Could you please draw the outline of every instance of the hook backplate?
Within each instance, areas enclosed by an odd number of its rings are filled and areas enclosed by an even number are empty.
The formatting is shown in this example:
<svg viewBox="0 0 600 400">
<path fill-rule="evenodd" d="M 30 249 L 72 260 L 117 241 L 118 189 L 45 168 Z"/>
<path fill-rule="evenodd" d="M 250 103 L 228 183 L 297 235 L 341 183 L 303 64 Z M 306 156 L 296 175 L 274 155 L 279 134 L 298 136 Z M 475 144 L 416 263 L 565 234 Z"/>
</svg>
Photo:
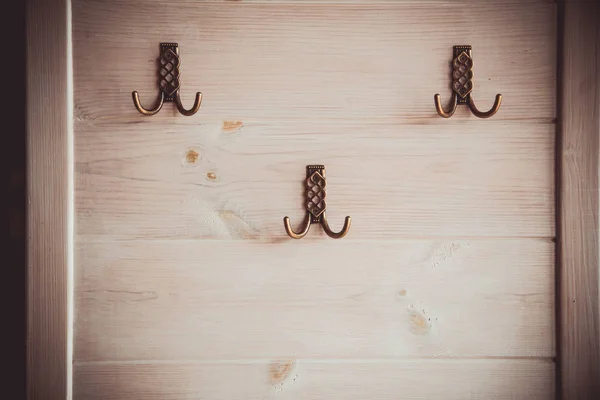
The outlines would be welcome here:
<svg viewBox="0 0 600 400">
<path fill-rule="evenodd" d="M 159 86 L 164 95 L 164 102 L 173 101 L 180 88 L 180 65 L 179 48 L 177 43 L 160 43 L 160 57 L 158 62 Z"/>
<path fill-rule="evenodd" d="M 313 223 L 320 223 L 323 215 L 326 209 L 326 188 L 325 169 L 324 165 L 308 165 L 307 168 L 306 191 L 306 207 L 310 215 L 311 221 Z"/>
<path fill-rule="evenodd" d="M 454 57 L 452 63 L 452 90 L 456 93 L 458 105 L 467 103 L 473 88 L 473 69 L 472 46 L 468 45 L 459 45 L 453 47 Z"/>
</svg>

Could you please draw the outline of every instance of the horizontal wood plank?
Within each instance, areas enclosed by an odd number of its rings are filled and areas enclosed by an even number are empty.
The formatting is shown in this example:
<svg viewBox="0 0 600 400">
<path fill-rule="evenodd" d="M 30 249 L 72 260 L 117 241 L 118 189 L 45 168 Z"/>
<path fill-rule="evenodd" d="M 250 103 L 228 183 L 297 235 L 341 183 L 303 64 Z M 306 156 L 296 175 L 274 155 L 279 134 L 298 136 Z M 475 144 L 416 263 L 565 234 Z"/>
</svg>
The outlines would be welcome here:
<svg viewBox="0 0 600 400">
<path fill-rule="evenodd" d="M 353 217 L 353 225 L 348 237 L 367 239 L 404 236 L 552 236 L 554 232 L 554 125 L 488 124 L 483 121 L 459 123 L 452 128 L 425 125 L 399 126 L 382 123 L 338 124 L 331 122 L 263 124 L 227 121 L 185 128 L 146 121 L 129 125 L 82 122 L 77 124 L 76 179 L 77 233 L 89 235 L 105 235 L 113 239 L 156 238 L 228 238 L 270 241 L 288 240 L 281 219 L 289 215 L 294 225 L 301 225 L 304 215 L 304 193 L 305 165 L 325 164 L 327 170 L 328 196 L 327 215 L 334 229 L 340 227 L 346 214 Z M 316 225 L 303 241 L 327 237 Z"/>
<path fill-rule="evenodd" d="M 499 3 L 504 4 L 556 4 L 558 0 L 176 0 L 179 4 L 190 3 L 198 4 L 201 3 L 206 3 L 227 4 L 233 1 L 240 3 L 265 4 L 273 5 L 278 4 L 301 4 L 324 5 L 332 4 L 341 5 L 345 4 L 368 5 L 395 5 L 399 4 L 406 5 L 435 5 L 466 4 L 470 5 L 475 4 Z M 144 0 L 145 3 L 160 3 L 162 0 Z M 131 1 L 129 0 L 109 0 L 115 3 Z M 78 1 L 91 1 L 89 0 L 75 0 Z M 566 0 L 569 1 L 582 1 L 580 0 Z M 592 0 L 583 0 L 587 2 Z"/>
<path fill-rule="evenodd" d="M 78 120 L 99 120 L 139 121 L 145 118 L 136 111 L 131 100 L 131 91 L 138 90 L 144 104 L 152 104 L 156 97 L 156 62 L 159 42 L 174 41 L 180 44 L 183 100 L 188 107 L 196 90 L 204 94 L 203 106 L 197 116 L 182 117 L 170 103 L 151 120 L 172 121 L 174 117 L 192 125 L 202 117 L 210 120 L 239 119 L 244 120 L 330 118 L 338 120 L 384 118 L 395 121 L 418 120 L 444 120 L 435 113 L 433 95 L 439 92 L 446 103 L 450 100 L 450 66 L 453 45 L 468 44 L 473 45 L 475 86 L 474 97 L 481 109 L 489 109 L 497 92 L 505 95 L 502 107 L 488 125 L 504 119 L 552 120 L 555 116 L 556 53 L 555 48 L 555 5 L 543 2 L 525 3 L 486 2 L 457 6 L 456 2 L 436 2 L 373 4 L 255 4 L 244 2 L 207 3 L 172 1 L 168 2 L 145 2 L 84 0 L 74 2 L 75 115 Z M 453 118 L 477 120 L 464 106 Z"/>
<path fill-rule="evenodd" d="M 180 240 L 116 242 L 79 238 L 77 252 L 76 290 L 75 361 L 269 358 L 276 357 L 324 358 L 469 357 L 503 356 L 510 357 L 550 357 L 554 355 L 554 245 L 549 240 L 537 239 L 431 241 L 427 240 L 382 241 L 371 243 L 349 240 L 268 244 L 249 242 Z"/>
<path fill-rule="evenodd" d="M 128 400 L 149 399 L 172 400 L 192 399 L 259 400 L 280 398 L 294 400 L 319 399 L 363 399 L 395 400 L 399 399 L 424 400 L 438 399 L 451 400 L 498 400 L 502 399 L 521 400 L 554 400 L 554 364 L 545 361 L 509 360 L 456 360 L 448 361 L 432 360 L 380 362 L 353 362 L 337 363 L 297 360 L 277 360 L 270 362 L 223 364 L 123 364 L 75 365 L 75 400 L 98 400 L 111 399 Z"/>
</svg>

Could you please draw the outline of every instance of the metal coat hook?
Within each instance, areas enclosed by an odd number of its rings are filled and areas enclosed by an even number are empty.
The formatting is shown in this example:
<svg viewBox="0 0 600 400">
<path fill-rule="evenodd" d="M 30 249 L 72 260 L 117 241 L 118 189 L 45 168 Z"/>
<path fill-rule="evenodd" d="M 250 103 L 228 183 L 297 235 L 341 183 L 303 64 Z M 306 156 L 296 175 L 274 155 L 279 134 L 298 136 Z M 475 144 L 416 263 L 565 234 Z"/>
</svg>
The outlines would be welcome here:
<svg viewBox="0 0 600 400">
<path fill-rule="evenodd" d="M 160 48 L 161 52 L 158 64 L 159 84 L 159 99 L 157 105 L 151 109 L 147 109 L 142 106 L 137 91 L 132 91 L 132 96 L 135 107 L 141 114 L 149 116 L 154 115 L 160 111 L 164 103 L 174 101 L 176 106 L 180 113 L 186 116 L 194 115 L 199 109 L 201 104 L 202 96 L 200 92 L 196 92 L 195 102 L 191 109 L 187 110 L 182 105 L 180 94 L 180 61 L 178 43 L 161 43 Z"/>
<path fill-rule="evenodd" d="M 328 224 L 325 213 L 326 207 L 326 188 L 325 169 L 324 165 L 307 165 L 306 194 L 306 206 L 307 212 L 305 220 L 305 225 L 301 232 L 297 233 L 292 230 L 289 217 L 284 217 L 284 226 L 286 231 L 289 236 L 295 239 L 301 239 L 308 233 L 311 223 L 320 223 L 327 235 L 335 239 L 342 238 L 348 233 L 351 223 L 351 217 L 347 216 L 345 219 L 344 225 L 341 231 L 337 233 L 332 231 Z"/>
<path fill-rule="evenodd" d="M 442 108 L 440 95 L 435 93 L 434 100 L 436 109 L 439 115 L 445 118 L 451 117 L 454 113 L 458 104 L 467 104 L 473 114 L 480 118 L 488 118 L 496 114 L 501 104 L 502 98 L 502 94 L 497 94 L 495 100 L 494 104 L 490 110 L 486 112 L 479 111 L 475 105 L 472 94 L 473 86 L 473 74 L 472 69 L 473 65 L 472 50 L 472 46 L 454 46 L 454 58 L 452 64 L 453 69 L 452 74 L 452 81 L 453 97 L 450 106 L 450 110 L 446 111 Z"/>
</svg>

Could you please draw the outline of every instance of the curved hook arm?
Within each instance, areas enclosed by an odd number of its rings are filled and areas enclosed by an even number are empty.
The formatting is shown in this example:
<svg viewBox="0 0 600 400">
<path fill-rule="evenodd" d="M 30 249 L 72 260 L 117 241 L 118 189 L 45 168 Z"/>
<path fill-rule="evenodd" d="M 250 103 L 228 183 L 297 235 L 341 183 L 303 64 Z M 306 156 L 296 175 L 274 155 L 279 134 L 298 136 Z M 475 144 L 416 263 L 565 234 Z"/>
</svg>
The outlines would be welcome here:
<svg viewBox="0 0 600 400">
<path fill-rule="evenodd" d="M 297 233 L 292 230 L 289 217 L 286 216 L 284 219 L 284 226 L 286 231 L 288 235 L 294 239 L 300 239 L 304 237 L 308 232 L 311 224 L 311 220 L 309 215 L 307 214 L 305 221 L 305 226 L 301 232 Z"/>
<path fill-rule="evenodd" d="M 178 90 L 175 99 L 176 106 L 180 113 L 186 116 L 191 116 L 195 114 L 199 109 L 201 105 L 202 97 L 202 93 L 197 91 L 194 104 L 191 109 L 187 110 L 183 107 L 179 91 Z"/>
<path fill-rule="evenodd" d="M 487 112 L 483 112 L 479 111 L 475 105 L 472 94 L 468 98 L 468 105 L 474 115 L 480 118 L 488 118 L 494 115 L 498 111 L 502 101 L 502 94 L 497 94 L 493 105 L 491 109 Z"/>
<path fill-rule="evenodd" d="M 144 108 L 141 104 L 138 93 L 137 91 L 133 91 L 132 94 L 133 101 L 136 108 L 140 113 L 147 116 L 151 116 L 154 115 L 160 111 L 164 103 L 164 94 L 161 90 L 160 94 L 160 97 L 157 106 L 155 106 L 155 108 L 148 110 Z"/>
<path fill-rule="evenodd" d="M 350 228 L 351 224 L 351 217 L 347 216 L 346 217 L 341 231 L 337 233 L 333 232 L 329 226 L 325 215 L 323 215 L 322 218 L 321 223 L 326 234 L 332 238 L 336 239 L 343 238 L 348 232 Z"/>
<path fill-rule="evenodd" d="M 445 118 L 449 118 L 455 113 L 457 106 L 457 96 L 454 92 L 452 98 L 452 100 L 450 106 L 450 108 L 448 112 L 444 111 L 441 102 L 441 98 L 439 94 L 434 95 L 434 101 L 437 112 L 439 115 Z"/>
</svg>

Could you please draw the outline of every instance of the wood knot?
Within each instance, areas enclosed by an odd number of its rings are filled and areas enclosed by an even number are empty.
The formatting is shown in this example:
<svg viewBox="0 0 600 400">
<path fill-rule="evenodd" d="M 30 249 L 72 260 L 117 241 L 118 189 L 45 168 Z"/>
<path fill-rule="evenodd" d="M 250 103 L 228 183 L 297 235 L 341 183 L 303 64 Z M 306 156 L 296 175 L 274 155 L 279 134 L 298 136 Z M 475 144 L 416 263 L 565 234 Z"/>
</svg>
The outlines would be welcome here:
<svg viewBox="0 0 600 400">
<path fill-rule="evenodd" d="M 274 384 L 282 383 L 287 379 L 291 372 L 294 366 L 295 361 L 291 361 L 275 362 L 271 363 L 269 372 L 270 374 L 271 382 Z"/>
<path fill-rule="evenodd" d="M 431 329 L 431 319 L 426 315 L 424 311 L 421 311 L 413 307 L 408 308 L 410 330 L 412 334 L 419 335 L 425 335 L 429 333 Z"/>
<path fill-rule="evenodd" d="M 239 121 L 224 121 L 222 127 L 222 131 L 225 133 L 234 133 L 239 131 L 243 126 L 243 122 Z"/>
<path fill-rule="evenodd" d="M 189 149 L 186 154 L 186 161 L 189 163 L 196 163 L 199 157 L 199 153 L 192 149 Z"/>
</svg>

